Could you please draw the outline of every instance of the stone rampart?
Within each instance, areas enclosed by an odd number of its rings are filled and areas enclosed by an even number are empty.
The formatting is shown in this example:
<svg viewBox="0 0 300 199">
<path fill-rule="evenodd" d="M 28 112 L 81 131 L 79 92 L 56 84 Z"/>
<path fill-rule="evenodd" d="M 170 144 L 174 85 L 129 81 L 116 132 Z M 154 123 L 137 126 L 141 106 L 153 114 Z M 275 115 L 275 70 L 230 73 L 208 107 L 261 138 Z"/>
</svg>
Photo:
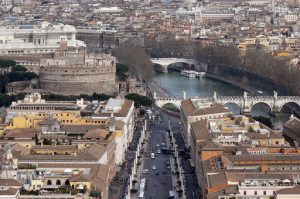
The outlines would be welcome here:
<svg viewBox="0 0 300 199">
<path fill-rule="evenodd" d="M 75 95 L 84 94 L 102 93 L 111 94 L 114 92 L 115 82 L 115 70 L 116 70 L 114 66 L 108 67 L 88 67 L 84 66 L 80 67 L 76 66 L 77 67 L 48 66 L 50 67 L 41 67 L 40 71 L 39 82 L 41 88 L 55 93 L 62 94 L 71 94 Z"/>
</svg>

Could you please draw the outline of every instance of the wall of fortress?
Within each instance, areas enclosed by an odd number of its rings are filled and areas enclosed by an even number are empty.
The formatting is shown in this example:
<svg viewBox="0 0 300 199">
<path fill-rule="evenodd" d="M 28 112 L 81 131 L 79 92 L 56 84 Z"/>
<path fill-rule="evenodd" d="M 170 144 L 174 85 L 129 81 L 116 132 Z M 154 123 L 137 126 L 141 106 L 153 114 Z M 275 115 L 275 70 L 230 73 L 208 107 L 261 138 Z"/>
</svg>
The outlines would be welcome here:
<svg viewBox="0 0 300 199">
<path fill-rule="evenodd" d="M 87 94 L 100 93 L 113 94 L 115 86 L 115 67 L 86 67 L 55 67 L 52 66 L 48 67 L 42 67 L 40 70 L 39 84 L 42 89 L 56 93 L 65 95 L 70 94 L 74 95 Z"/>
</svg>

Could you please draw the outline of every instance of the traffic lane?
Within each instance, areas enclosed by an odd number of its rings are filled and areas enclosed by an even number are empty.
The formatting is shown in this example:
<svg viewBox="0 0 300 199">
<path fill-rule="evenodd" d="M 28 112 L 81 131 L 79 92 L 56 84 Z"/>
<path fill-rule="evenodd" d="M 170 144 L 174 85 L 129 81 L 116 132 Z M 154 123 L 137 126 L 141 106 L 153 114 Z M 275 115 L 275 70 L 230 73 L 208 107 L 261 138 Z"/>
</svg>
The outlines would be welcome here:
<svg viewBox="0 0 300 199">
<path fill-rule="evenodd" d="M 158 150 L 161 150 L 161 143 L 165 143 L 166 141 L 165 137 L 166 137 L 165 133 L 155 133 L 153 132 L 151 136 L 151 139 L 149 144 L 148 142 L 149 150 L 155 153 L 157 153 Z"/>
<path fill-rule="evenodd" d="M 167 169 L 166 162 L 171 160 L 170 159 L 169 155 L 163 154 L 157 154 L 154 160 L 149 158 L 145 159 L 144 169 L 148 169 L 149 173 L 148 174 L 144 174 L 141 176 L 149 180 L 147 180 L 147 184 L 146 193 L 145 191 L 146 198 L 154 197 L 155 198 L 168 198 L 169 195 L 168 190 L 173 189 L 172 186 L 172 178 L 170 169 Z M 156 168 L 154 171 L 152 168 L 153 164 Z M 158 171 L 158 175 L 156 174 Z"/>
</svg>

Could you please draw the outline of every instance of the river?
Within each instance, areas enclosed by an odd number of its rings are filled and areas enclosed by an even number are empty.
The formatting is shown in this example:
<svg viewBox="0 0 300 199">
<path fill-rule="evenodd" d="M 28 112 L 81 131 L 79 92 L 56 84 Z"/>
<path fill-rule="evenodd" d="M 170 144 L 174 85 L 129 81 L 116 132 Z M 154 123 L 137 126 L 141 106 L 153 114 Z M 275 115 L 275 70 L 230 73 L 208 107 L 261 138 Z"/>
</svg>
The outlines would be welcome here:
<svg viewBox="0 0 300 199">
<path fill-rule="evenodd" d="M 217 80 L 203 77 L 199 79 L 192 79 L 182 76 L 181 76 L 179 72 L 169 70 L 169 73 L 159 73 L 157 72 L 153 78 L 153 81 L 157 82 L 159 86 L 167 92 L 171 96 L 183 96 L 183 91 L 185 91 L 188 97 L 201 96 L 213 96 L 214 91 L 221 96 L 242 96 L 244 91 L 240 88 L 230 84 Z M 271 118 L 274 128 L 282 128 L 282 124 L 288 120 L 290 115 L 288 114 L 281 113 L 276 116 L 270 116 L 268 111 L 270 111 L 268 106 L 264 104 L 258 104 L 253 107 L 251 114 L 253 116 L 262 116 Z M 237 105 L 231 104 L 227 104 L 229 110 L 236 114 L 240 114 L 240 109 Z M 259 89 L 266 95 L 271 95 L 273 91 L 263 90 Z"/>
</svg>

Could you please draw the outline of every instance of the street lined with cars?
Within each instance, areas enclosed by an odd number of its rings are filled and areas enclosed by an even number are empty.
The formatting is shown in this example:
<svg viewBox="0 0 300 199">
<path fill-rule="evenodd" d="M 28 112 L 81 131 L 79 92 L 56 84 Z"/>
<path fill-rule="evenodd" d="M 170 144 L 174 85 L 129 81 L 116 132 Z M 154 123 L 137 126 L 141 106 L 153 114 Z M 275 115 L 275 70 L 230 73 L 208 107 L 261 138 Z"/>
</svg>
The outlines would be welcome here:
<svg viewBox="0 0 300 199">
<path fill-rule="evenodd" d="M 150 119 L 146 121 L 147 125 L 141 125 L 144 127 L 142 128 L 137 127 L 137 137 L 138 143 L 137 149 L 133 163 L 129 164 L 132 169 L 128 169 L 130 178 L 126 178 L 128 182 L 126 183 L 127 187 L 124 191 L 125 192 L 125 198 L 154 199 L 167 198 L 195 198 L 195 194 L 194 191 L 188 192 L 185 196 L 184 192 L 188 189 L 193 189 L 193 182 L 189 178 L 193 177 L 192 169 L 189 164 L 187 152 L 184 147 L 184 142 L 180 144 L 180 128 L 176 126 L 172 139 L 171 138 L 169 129 L 170 127 L 169 119 L 173 125 L 176 121 L 178 125 L 179 118 L 173 118 L 166 114 L 165 115 L 155 110 L 151 110 L 146 112 Z M 144 131 L 143 134 L 143 138 L 139 138 L 140 130 Z M 178 162 L 180 167 L 180 178 L 178 178 Z M 184 186 L 178 186 L 179 179 Z M 177 155 L 175 159 L 175 151 Z M 176 144 L 174 144 L 175 140 L 176 137 Z M 120 198 L 124 198 L 124 197 L 117 197 Z"/>
</svg>

